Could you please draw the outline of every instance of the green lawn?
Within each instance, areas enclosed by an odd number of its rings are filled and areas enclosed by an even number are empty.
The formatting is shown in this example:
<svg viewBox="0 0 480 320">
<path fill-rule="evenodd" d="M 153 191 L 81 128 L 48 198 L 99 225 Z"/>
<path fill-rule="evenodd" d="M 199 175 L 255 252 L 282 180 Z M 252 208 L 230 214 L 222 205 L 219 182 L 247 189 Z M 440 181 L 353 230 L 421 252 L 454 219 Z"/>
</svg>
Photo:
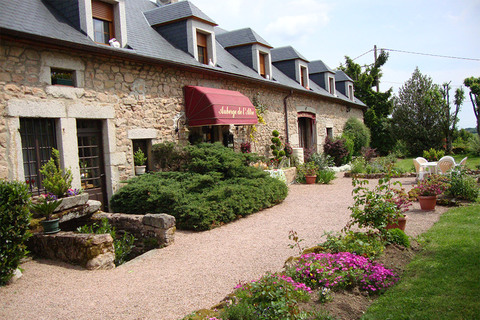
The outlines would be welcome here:
<svg viewBox="0 0 480 320">
<path fill-rule="evenodd" d="M 458 163 L 466 156 L 468 156 L 467 163 L 467 167 L 470 169 L 477 169 L 477 166 L 480 165 L 480 157 L 478 156 L 466 155 L 454 155 L 455 162 Z M 415 171 L 413 163 L 413 159 L 417 157 L 411 157 L 413 158 L 398 159 L 398 160 L 394 166 L 400 168 L 404 171 L 408 171 L 413 172 Z"/>
<path fill-rule="evenodd" d="M 408 266 L 406 271 L 401 280 L 396 286 L 388 291 L 371 305 L 362 319 L 480 319 L 480 205 L 471 205 L 473 206 L 452 209 L 443 215 L 438 223 L 422 236 L 427 240 L 423 249 Z"/>
</svg>

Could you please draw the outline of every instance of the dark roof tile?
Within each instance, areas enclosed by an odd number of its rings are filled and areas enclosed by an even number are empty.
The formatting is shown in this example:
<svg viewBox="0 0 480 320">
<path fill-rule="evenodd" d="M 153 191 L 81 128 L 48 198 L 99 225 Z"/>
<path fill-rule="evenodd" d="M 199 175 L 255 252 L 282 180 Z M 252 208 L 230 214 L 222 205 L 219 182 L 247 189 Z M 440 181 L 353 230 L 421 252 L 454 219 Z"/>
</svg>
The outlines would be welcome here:
<svg viewBox="0 0 480 320">
<path fill-rule="evenodd" d="M 272 62 L 284 61 L 289 60 L 300 59 L 306 62 L 308 62 L 308 60 L 292 47 L 291 46 L 287 46 L 285 47 L 281 47 L 272 49 L 271 52 L 272 58 Z"/>
<path fill-rule="evenodd" d="M 182 1 L 170 4 L 159 7 L 149 11 L 144 12 L 146 18 L 151 26 L 159 25 L 171 22 L 189 18 L 194 17 L 201 20 L 213 25 L 217 25 L 215 22 L 189 1 Z"/>
<path fill-rule="evenodd" d="M 233 31 L 216 34 L 216 38 L 220 43 L 225 48 L 250 44 L 259 43 L 267 47 L 272 48 L 272 46 L 265 40 L 254 31 L 250 28 L 245 28 L 243 29 L 235 30 Z"/>
</svg>

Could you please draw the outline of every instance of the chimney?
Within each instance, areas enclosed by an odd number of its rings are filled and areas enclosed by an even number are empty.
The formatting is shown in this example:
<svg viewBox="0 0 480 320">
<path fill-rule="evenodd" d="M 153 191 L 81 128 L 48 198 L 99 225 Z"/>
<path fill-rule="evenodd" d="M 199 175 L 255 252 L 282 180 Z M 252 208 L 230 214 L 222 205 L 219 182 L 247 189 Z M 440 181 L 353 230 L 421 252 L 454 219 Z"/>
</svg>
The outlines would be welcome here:
<svg viewBox="0 0 480 320">
<path fill-rule="evenodd" d="M 179 1 L 177 0 L 156 0 L 157 4 L 157 5 L 161 6 L 171 4 L 176 3 Z"/>
</svg>

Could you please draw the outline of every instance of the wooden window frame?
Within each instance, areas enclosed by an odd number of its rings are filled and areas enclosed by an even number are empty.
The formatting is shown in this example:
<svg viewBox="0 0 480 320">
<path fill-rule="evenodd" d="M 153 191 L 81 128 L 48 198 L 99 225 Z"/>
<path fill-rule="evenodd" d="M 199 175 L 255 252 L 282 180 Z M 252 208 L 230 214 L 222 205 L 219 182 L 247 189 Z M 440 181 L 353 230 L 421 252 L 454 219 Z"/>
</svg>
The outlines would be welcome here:
<svg viewBox="0 0 480 320">
<path fill-rule="evenodd" d="M 333 95 L 335 95 L 335 81 L 333 77 L 328 77 L 329 89 L 329 93 Z"/>
<path fill-rule="evenodd" d="M 198 62 L 205 64 L 208 64 L 208 35 L 204 33 L 197 31 L 196 33 L 197 45 Z M 201 61 L 201 56 L 203 56 L 203 58 Z M 200 56 L 200 52 L 202 53 Z"/>
<path fill-rule="evenodd" d="M 267 76 L 267 71 L 266 66 L 267 56 L 268 54 L 260 52 L 259 53 L 259 74 L 264 78 L 268 77 Z"/>
<path fill-rule="evenodd" d="M 109 45 L 108 40 L 115 37 L 114 24 L 114 5 L 112 4 L 96 0 L 92 0 L 92 14 L 94 30 L 94 41 L 101 44 Z M 108 25 L 108 38 L 109 38 L 106 42 L 102 41 L 101 42 L 97 41 L 96 35 L 97 33 L 95 27 L 95 20 L 103 23 Z M 104 27 L 102 27 L 102 31 L 103 37 L 107 34 L 105 31 Z"/>
<path fill-rule="evenodd" d="M 307 70 L 307 68 L 303 66 L 300 66 L 300 83 L 304 88 L 308 88 Z"/>
<path fill-rule="evenodd" d="M 350 100 L 352 100 L 353 102 L 354 98 L 353 89 L 353 85 L 348 85 L 348 92 Z"/>
</svg>

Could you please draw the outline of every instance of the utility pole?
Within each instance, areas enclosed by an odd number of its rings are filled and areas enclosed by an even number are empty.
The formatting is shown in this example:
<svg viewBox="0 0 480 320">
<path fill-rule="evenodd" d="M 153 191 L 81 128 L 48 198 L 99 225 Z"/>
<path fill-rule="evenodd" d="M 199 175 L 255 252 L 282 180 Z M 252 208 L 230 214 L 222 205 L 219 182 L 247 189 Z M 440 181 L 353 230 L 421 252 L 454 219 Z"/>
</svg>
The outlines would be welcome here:
<svg viewBox="0 0 480 320">
<path fill-rule="evenodd" d="M 377 59 L 377 47 L 378 46 L 374 45 L 374 65 L 376 65 Z M 379 91 L 379 85 L 378 76 L 375 80 L 376 84 L 376 88 L 378 94 Z"/>
</svg>

